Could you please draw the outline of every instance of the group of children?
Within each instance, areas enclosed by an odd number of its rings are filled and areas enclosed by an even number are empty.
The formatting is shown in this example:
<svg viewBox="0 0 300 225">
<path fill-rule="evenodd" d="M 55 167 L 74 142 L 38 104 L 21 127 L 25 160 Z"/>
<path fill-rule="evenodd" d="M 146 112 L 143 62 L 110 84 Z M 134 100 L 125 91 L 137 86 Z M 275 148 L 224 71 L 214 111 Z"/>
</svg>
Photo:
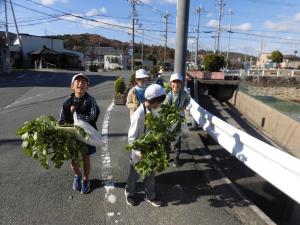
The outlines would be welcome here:
<svg viewBox="0 0 300 225">
<path fill-rule="evenodd" d="M 175 104 L 180 110 L 183 117 L 184 115 L 184 110 L 189 103 L 190 99 L 189 94 L 182 88 L 183 78 L 180 74 L 172 74 L 170 80 L 172 90 L 167 94 L 161 84 L 154 84 L 150 85 L 146 88 L 145 84 L 150 75 L 143 69 L 138 69 L 135 74 L 135 86 L 129 91 L 126 104 L 130 111 L 130 119 L 131 123 L 128 133 L 128 142 L 131 143 L 148 132 L 145 124 L 146 113 L 152 113 L 159 108 L 161 104 Z M 99 116 L 100 111 L 94 98 L 87 93 L 89 83 L 89 79 L 85 74 L 81 73 L 73 76 L 71 83 L 72 94 L 64 101 L 59 120 L 59 124 L 73 124 L 73 114 L 75 111 L 78 118 L 87 122 L 97 129 L 96 122 Z M 90 155 L 96 153 L 96 146 L 87 145 L 87 152 L 83 157 L 83 177 L 76 161 L 71 161 L 71 167 L 75 175 L 73 183 L 73 189 L 79 191 L 83 194 L 90 193 L 90 186 L 89 177 L 91 169 L 90 160 Z M 143 157 L 141 151 L 137 149 L 131 152 L 130 169 L 127 184 L 125 188 L 125 196 L 127 204 L 132 206 L 136 205 L 135 192 L 135 188 L 139 175 L 135 169 L 134 165 Z M 155 194 L 155 171 L 144 177 L 145 200 L 154 206 L 158 207 L 162 204 Z M 181 149 L 181 138 L 179 133 L 177 141 L 174 145 L 175 158 L 172 164 L 176 167 L 180 166 L 180 160 L 179 156 Z"/>
</svg>

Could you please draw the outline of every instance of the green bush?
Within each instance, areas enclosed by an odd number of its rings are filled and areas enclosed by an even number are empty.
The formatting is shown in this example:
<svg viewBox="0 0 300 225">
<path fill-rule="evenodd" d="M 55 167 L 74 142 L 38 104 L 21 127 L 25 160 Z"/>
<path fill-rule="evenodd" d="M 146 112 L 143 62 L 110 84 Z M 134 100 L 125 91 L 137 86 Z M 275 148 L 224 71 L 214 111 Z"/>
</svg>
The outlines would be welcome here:
<svg viewBox="0 0 300 225">
<path fill-rule="evenodd" d="M 132 73 L 129 79 L 129 84 L 132 86 L 136 85 L 135 84 L 135 73 L 136 72 Z"/>
<path fill-rule="evenodd" d="M 159 69 L 159 67 L 157 66 L 152 66 L 150 70 L 150 74 L 153 76 L 157 76 Z"/>
<path fill-rule="evenodd" d="M 126 88 L 125 81 L 124 83 L 124 78 L 122 77 L 118 77 L 114 83 L 115 91 L 116 94 L 123 94 L 125 92 Z"/>
<path fill-rule="evenodd" d="M 224 67 L 226 64 L 224 57 L 220 55 L 209 54 L 204 56 L 204 66 L 206 71 L 215 72 L 221 71 L 219 70 Z"/>
<path fill-rule="evenodd" d="M 134 66 L 134 71 L 136 71 L 143 68 L 143 66 L 141 65 L 136 65 L 138 66 Z"/>
<path fill-rule="evenodd" d="M 163 81 L 163 85 L 167 93 L 172 90 L 172 88 L 170 84 L 170 83 L 165 81 L 164 83 Z"/>
</svg>

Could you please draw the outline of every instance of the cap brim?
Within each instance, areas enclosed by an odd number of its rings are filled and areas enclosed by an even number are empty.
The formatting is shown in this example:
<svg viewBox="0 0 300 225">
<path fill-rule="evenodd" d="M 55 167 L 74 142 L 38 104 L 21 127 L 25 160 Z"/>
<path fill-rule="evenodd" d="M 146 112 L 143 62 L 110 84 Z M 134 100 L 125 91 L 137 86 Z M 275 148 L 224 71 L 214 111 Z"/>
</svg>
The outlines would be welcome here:
<svg viewBox="0 0 300 225">
<path fill-rule="evenodd" d="M 136 79 L 149 78 L 149 75 L 138 75 L 140 76 L 136 77 Z"/>
<path fill-rule="evenodd" d="M 80 78 L 84 78 L 87 82 L 89 82 L 89 78 L 87 76 L 83 75 L 78 75 L 74 77 L 72 81 L 72 83 L 76 80 Z"/>
</svg>

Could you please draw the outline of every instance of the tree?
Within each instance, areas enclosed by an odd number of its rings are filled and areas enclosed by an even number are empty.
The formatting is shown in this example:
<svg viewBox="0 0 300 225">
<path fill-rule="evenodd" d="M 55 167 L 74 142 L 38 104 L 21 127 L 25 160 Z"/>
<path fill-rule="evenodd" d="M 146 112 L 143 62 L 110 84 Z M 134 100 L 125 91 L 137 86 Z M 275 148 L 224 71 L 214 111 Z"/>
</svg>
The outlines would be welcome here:
<svg viewBox="0 0 300 225">
<path fill-rule="evenodd" d="M 215 72 L 221 71 L 219 70 L 224 67 L 226 64 L 224 57 L 220 55 L 209 54 L 204 56 L 204 67 L 206 71 Z"/>
<path fill-rule="evenodd" d="M 268 58 L 272 60 L 272 62 L 279 63 L 281 63 L 283 60 L 283 54 L 279 51 L 277 50 L 272 52 L 270 57 Z"/>
</svg>

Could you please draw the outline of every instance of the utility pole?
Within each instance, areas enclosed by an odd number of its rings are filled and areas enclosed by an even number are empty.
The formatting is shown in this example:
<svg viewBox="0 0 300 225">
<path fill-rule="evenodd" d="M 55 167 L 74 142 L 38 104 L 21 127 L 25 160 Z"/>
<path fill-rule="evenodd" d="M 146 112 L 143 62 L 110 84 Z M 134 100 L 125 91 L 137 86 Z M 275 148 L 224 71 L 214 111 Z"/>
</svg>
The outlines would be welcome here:
<svg viewBox="0 0 300 225">
<path fill-rule="evenodd" d="M 221 20 L 223 12 L 223 9 L 225 5 L 223 2 L 223 0 L 217 0 L 217 5 L 219 12 L 218 24 L 217 39 L 216 54 L 220 53 L 219 52 L 220 39 L 221 29 Z"/>
<path fill-rule="evenodd" d="M 14 20 L 15 28 L 16 28 L 17 36 L 18 39 L 20 44 L 21 54 L 23 54 L 22 47 L 21 38 L 20 37 L 18 28 L 16 19 L 13 6 L 12 1 L 10 0 L 10 4 Z"/>
<path fill-rule="evenodd" d="M 259 62 L 259 66 L 262 67 L 262 65 L 260 63 L 262 62 L 260 61 L 263 50 L 264 41 L 262 38 L 260 50 L 259 59 L 258 58 Z"/>
<path fill-rule="evenodd" d="M 130 1 L 132 8 L 132 48 L 131 65 L 131 70 L 133 73 L 134 67 L 134 46 L 135 30 L 135 23 L 136 15 L 136 11 L 135 7 L 138 1 L 139 0 L 130 0 Z"/>
<path fill-rule="evenodd" d="M 165 24 L 165 39 L 164 54 L 164 63 L 166 63 L 166 59 L 167 45 L 167 40 L 168 36 L 167 38 L 168 32 L 168 20 L 170 16 L 170 15 L 167 11 L 163 16 L 163 17 Z"/>
<path fill-rule="evenodd" d="M 100 47 L 101 49 L 101 45 L 100 41 L 98 42 L 99 48 L 98 52 L 99 56 L 99 69 L 101 69 L 101 57 L 100 52 L 101 54 L 100 50 L 101 52 Z"/>
<path fill-rule="evenodd" d="M 144 29 L 142 29 L 142 63 L 144 60 Z"/>
<path fill-rule="evenodd" d="M 174 72 L 182 75 L 183 77 L 183 83 L 182 88 L 184 88 L 185 81 L 186 59 L 187 44 L 188 30 L 189 12 L 190 4 L 190 0 L 187 0 L 183 1 L 177 1 L 177 8 L 176 29 L 176 36 L 175 57 L 175 65 Z"/>
<path fill-rule="evenodd" d="M 198 55 L 199 45 L 199 41 L 200 25 L 200 16 L 203 11 L 204 13 L 204 8 L 203 8 L 200 6 L 198 6 L 195 10 L 195 11 L 198 15 L 197 28 L 196 45 L 196 50 L 195 63 L 198 70 Z"/>
<path fill-rule="evenodd" d="M 228 39 L 227 51 L 226 58 L 226 69 L 228 66 L 229 53 L 230 43 L 231 34 L 232 22 L 232 18 L 233 12 L 231 9 L 229 10 L 230 20 L 229 32 Z"/>
<path fill-rule="evenodd" d="M 9 37 L 8 26 L 7 9 L 7 2 L 8 1 L 4 0 L 5 14 L 5 35 L 6 39 L 5 44 L 5 54 L 4 59 L 5 57 L 4 68 L 4 72 L 9 73 L 11 72 L 10 61 L 10 42 Z"/>
</svg>

